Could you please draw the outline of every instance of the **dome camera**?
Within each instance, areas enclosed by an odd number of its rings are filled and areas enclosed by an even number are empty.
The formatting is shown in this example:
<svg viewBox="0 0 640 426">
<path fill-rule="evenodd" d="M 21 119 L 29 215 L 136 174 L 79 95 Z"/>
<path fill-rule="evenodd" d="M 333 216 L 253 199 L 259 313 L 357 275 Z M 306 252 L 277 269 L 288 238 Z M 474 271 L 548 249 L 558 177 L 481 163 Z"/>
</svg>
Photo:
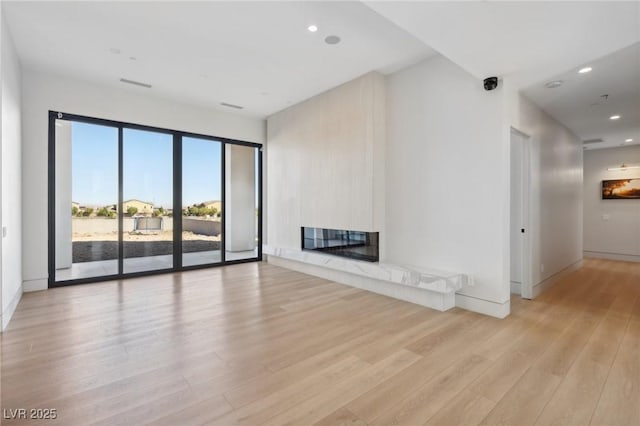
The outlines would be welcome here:
<svg viewBox="0 0 640 426">
<path fill-rule="evenodd" d="M 489 77 L 485 79 L 484 80 L 484 89 L 488 91 L 490 91 L 496 89 L 498 85 L 498 77 Z"/>
</svg>

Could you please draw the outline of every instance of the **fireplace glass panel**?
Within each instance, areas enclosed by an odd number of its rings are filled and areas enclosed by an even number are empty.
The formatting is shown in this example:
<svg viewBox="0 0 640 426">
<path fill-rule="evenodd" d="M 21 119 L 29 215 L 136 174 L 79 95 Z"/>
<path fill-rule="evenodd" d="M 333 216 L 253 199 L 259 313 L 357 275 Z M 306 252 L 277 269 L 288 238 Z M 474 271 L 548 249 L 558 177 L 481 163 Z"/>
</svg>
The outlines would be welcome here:
<svg viewBox="0 0 640 426">
<path fill-rule="evenodd" d="M 315 251 L 343 257 L 372 262 L 377 262 L 379 259 L 379 232 L 368 232 L 348 230 L 342 230 L 307 227 L 302 227 L 301 231 L 302 237 L 302 249 L 305 250 Z"/>
</svg>

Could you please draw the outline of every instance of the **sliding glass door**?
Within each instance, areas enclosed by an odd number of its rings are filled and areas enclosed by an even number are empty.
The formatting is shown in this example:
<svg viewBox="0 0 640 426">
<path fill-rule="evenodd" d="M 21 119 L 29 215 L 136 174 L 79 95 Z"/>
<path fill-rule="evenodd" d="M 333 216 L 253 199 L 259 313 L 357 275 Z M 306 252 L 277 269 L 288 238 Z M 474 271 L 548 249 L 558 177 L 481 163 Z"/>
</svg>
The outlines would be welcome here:
<svg viewBox="0 0 640 426">
<path fill-rule="evenodd" d="M 63 285 L 168 271 L 173 271 L 261 259 L 261 154 L 259 145 L 250 143 L 73 115 L 51 112 L 49 127 L 49 286 Z"/>
<path fill-rule="evenodd" d="M 55 119 L 54 128 L 56 142 L 55 159 L 55 213 L 56 217 L 55 236 L 55 280 L 61 281 L 114 275 L 118 273 L 119 246 L 118 241 L 118 223 L 115 209 L 118 203 L 118 129 L 114 127 L 72 121 L 61 119 Z"/>
<path fill-rule="evenodd" d="M 123 198 L 122 203 L 123 267 L 123 273 L 140 272 L 173 268 L 173 193 L 173 138 L 171 134 L 124 128 L 123 133 Z"/>
<path fill-rule="evenodd" d="M 222 200 L 222 143 L 214 140 L 191 137 L 182 137 L 182 266 L 189 266 L 219 263 L 223 260 L 221 254 L 223 205 Z"/>
<path fill-rule="evenodd" d="M 237 260 L 257 257 L 258 243 L 258 191 L 257 180 L 258 158 L 259 152 L 257 148 L 237 145 L 226 145 L 225 150 L 225 166 L 226 184 L 225 198 L 227 209 L 225 225 L 225 254 L 227 260 Z"/>
</svg>

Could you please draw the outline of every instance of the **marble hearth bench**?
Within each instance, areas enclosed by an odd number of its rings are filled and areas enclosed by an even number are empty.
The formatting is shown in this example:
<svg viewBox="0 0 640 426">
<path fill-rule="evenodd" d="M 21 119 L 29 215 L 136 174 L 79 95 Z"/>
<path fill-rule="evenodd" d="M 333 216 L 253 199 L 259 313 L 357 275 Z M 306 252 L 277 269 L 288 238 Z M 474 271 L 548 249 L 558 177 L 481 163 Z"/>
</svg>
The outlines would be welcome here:
<svg viewBox="0 0 640 426">
<path fill-rule="evenodd" d="M 366 262 L 308 251 L 288 249 L 263 245 L 263 253 L 267 255 L 267 261 L 272 264 L 328 279 L 344 284 L 414 303 L 442 311 L 455 307 L 455 292 L 467 285 L 472 285 L 470 277 L 466 274 L 384 263 Z"/>
</svg>

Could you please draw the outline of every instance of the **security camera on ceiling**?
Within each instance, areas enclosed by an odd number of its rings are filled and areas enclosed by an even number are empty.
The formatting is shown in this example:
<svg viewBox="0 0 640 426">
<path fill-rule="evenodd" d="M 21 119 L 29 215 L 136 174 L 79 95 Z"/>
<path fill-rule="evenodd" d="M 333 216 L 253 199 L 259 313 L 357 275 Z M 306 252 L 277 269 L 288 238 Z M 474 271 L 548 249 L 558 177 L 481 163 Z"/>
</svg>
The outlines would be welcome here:
<svg viewBox="0 0 640 426">
<path fill-rule="evenodd" d="M 488 91 L 490 91 L 496 89 L 498 85 L 498 77 L 493 76 L 495 77 L 489 77 L 485 79 L 484 80 L 484 89 Z"/>
</svg>

